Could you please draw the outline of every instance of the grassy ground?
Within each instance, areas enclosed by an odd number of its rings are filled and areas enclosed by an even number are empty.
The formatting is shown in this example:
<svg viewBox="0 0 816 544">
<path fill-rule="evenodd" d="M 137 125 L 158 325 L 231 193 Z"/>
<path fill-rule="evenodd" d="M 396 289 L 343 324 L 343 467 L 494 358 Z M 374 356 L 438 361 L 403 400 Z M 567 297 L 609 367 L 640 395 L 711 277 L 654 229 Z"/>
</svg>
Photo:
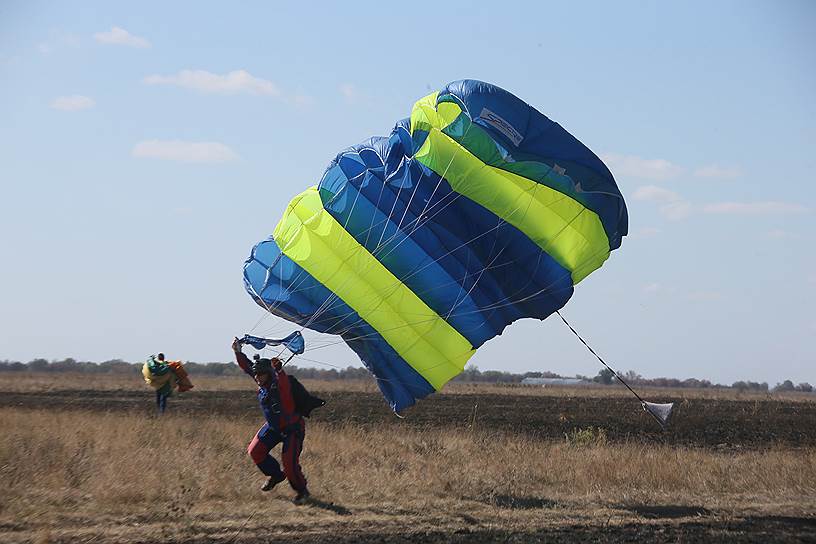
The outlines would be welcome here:
<svg viewBox="0 0 816 544">
<path fill-rule="evenodd" d="M 309 506 L 291 505 L 292 490 L 283 484 L 267 495 L 257 490 L 263 480 L 244 450 L 261 421 L 257 409 L 223 413 L 171 413 L 161 419 L 130 411 L 109 411 L 79 407 L 43 410 L 5 405 L 0 414 L 0 542 L 386 542 L 523 542 L 638 541 L 661 542 L 725 541 L 816 541 L 816 447 L 769 447 L 739 451 L 615 439 L 603 426 L 573 428 L 559 439 L 530 436 L 505 425 L 410 427 L 398 421 L 366 425 L 334 419 L 309 421 L 302 463 L 315 499 Z M 478 388 L 482 397 L 506 402 L 509 389 Z M 251 397 L 251 382 L 238 385 Z M 25 387 L 42 388 L 40 382 L 29 382 Z M 588 402 L 595 391 L 583 390 Z M 0 383 L 1 396 L 9 384 Z"/>
</svg>

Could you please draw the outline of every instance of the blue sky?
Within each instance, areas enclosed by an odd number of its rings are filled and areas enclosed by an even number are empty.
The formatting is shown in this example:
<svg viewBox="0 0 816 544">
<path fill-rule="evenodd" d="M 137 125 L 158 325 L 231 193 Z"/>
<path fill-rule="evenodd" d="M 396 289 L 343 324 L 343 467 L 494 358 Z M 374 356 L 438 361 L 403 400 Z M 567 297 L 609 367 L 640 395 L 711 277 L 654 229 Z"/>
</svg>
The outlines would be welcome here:
<svg viewBox="0 0 816 544">
<path fill-rule="evenodd" d="M 253 244 L 270 234 L 290 197 L 316 182 L 335 153 L 373 135 L 386 135 L 417 99 L 458 78 L 482 79 L 509 90 L 567 128 L 605 160 L 628 201 L 631 234 L 603 267 L 580 284 L 563 314 L 613 367 L 649 376 L 696 377 L 729 384 L 738 379 L 816 381 L 816 256 L 812 239 L 816 229 L 816 34 L 816 4 L 809 2 L 598 2 L 408 3 L 356 2 L 317 7 L 303 3 L 105 2 L 59 3 L 8 0 L 0 5 L 0 232 L 3 258 L 0 276 L 0 359 L 65 358 L 100 361 L 115 358 L 137 361 L 154 352 L 198 362 L 228 360 L 232 335 L 287 332 L 295 327 L 263 313 L 243 290 L 240 270 Z M 598 373 L 598 364 L 558 319 L 520 321 L 479 350 L 470 362 L 483 370 L 550 370 L 569 375 Z M 310 359 L 340 367 L 360 365 L 351 349 L 310 334 Z"/>
</svg>

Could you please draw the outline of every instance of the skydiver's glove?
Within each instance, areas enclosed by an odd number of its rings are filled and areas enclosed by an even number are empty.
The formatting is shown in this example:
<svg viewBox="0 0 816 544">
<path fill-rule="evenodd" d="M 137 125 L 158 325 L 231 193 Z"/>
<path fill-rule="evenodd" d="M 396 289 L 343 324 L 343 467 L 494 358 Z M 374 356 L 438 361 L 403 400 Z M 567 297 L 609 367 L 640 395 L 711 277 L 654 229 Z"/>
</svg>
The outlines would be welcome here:
<svg viewBox="0 0 816 544">
<path fill-rule="evenodd" d="M 232 343 L 232 349 L 236 354 L 240 352 L 241 352 L 241 346 L 238 338 L 234 336 L 234 339 Z"/>
</svg>

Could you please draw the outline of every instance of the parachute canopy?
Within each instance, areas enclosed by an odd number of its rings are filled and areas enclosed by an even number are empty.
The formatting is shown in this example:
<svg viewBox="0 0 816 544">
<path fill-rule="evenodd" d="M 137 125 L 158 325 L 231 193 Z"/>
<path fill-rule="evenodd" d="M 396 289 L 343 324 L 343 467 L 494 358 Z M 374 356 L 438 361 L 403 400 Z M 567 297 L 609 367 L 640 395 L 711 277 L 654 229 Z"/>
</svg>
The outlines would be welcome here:
<svg viewBox="0 0 816 544">
<path fill-rule="evenodd" d="M 398 122 L 389 137 L 376 137 L 341 152 L 329 165 L 318 185 L 293 198 L 270 238 L 256 245 L 244 266 L 244 286 L 257 303 L 274 314 L 317 331 L 340 335 L 377 379 L 381 391 L 396 412 L 438 389 L 461 371 L 476 349 L 516 320 L 526 317 L 544 319 L 570 299 L 574 286 L 603 264 L 628 231 L 625 202 L 609 170 L 593 152 L 553 121 L 505 90 L 476 80 L 456 81 L 416 102 L 409 118 Z"/>
</svg>

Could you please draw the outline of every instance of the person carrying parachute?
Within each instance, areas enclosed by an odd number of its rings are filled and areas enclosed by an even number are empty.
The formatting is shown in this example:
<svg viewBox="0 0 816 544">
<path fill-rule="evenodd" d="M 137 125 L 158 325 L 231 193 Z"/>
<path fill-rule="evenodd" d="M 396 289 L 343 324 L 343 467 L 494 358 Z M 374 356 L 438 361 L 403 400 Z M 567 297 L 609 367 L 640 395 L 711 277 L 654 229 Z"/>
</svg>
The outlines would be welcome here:
<svg viewBox="0 0 816 544">
<path fill-rule="evenodd" d="M 254 379 L 258 386 L 257 396 L 266 421 L 257 432 L 247 448 L 247 452 L 260 471 L 268 478 L 260 489 L 268 492 L 286 479 L 296 494 L 293 503 L 304 504 L 310 497 L 306 480 L 299 461 L 305 435 L 305 425 L 303 417 L 308 417 L 312 409 L 325 403 L 321 400 L 308 394 L 298 381 L 284 372 L 282 362 L 277 358 L 260 358 L 257 354 L 252 362 L 241 350 L 242 341 L 236 337 L 231 344 L 238 366 Z M 283 471 L 277 460 L 268 453 L 279 443 L 282 443 L 282 455 Z"/>
<path fill-rule="evenodd" d="M 157 355 L 150 355 L 142 367 L 142 372 L 145 382 L 156 391 L 156 403 L 159 414 L 163 414 L 166 410 L 167 400 L 176 388 L 179 393 L 186 392 L 194 387 L 181 361 L 166 361 L 163 352 Z"/>
</svg>

